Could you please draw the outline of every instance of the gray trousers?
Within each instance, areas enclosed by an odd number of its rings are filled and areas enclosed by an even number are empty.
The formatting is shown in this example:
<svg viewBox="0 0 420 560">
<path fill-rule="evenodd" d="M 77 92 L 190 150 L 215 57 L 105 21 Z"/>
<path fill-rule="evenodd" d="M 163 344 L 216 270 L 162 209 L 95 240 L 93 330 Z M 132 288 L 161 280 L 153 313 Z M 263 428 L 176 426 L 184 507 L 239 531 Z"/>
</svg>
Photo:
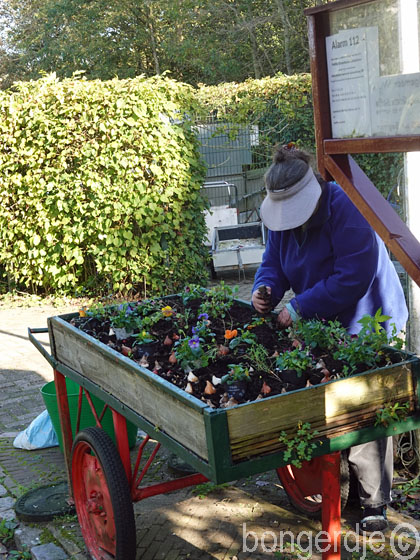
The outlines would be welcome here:
<svg viewBox="0 0 420 560">
<path fill-rule="evenodd" d="M 352 468 L 358 482 L 360 505 L 364 507 L 378 507 L 387 504 L 391 502 L 391 490 L 392 486 L 394 461 L 393 454 L 393 437 L 388 437 L 349 448 L 348 461 L 351 469 Z"/>
</svg>

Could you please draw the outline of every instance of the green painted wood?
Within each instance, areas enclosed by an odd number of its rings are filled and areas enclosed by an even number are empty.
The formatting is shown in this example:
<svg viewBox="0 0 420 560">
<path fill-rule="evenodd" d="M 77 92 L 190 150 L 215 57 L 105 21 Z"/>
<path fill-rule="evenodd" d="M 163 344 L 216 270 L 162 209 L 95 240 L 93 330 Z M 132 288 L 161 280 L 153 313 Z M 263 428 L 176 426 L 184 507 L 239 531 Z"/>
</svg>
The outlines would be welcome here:
<svg viewBox="0 0 420 560">
<path fill-rule="evenodd" d="M 228 429 L 226 411 L 222 409 L 209 409 L 204 412 L 204 416 L 208 453 L 208 457 L 211 474 L 211 479 L 218 484 L 229 481 L 234 479 L 226 477 L 226 473 L 230 472 L 232 462 Z"/>
</svg>

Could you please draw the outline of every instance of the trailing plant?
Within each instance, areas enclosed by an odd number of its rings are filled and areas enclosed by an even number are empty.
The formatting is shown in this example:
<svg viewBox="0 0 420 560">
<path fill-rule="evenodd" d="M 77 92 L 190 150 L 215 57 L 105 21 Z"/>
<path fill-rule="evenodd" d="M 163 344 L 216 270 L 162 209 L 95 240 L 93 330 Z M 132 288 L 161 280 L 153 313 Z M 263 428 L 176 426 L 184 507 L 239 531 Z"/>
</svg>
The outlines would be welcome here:
<svg viewBox="0 0 420 560">
<path fill-rule="evenodd" d="M 401 404 L 397 401 L 396 403 L 387 405 L 381 409 L 377 411 L 376 415 L 375 426 L 383 426 L 387 427 L 392 424 L 398 422 L 405 420 L 410 410 L 410 403 L 408 402 Z"/>
<path fill-rule="evenodd" d="M 313 450 L 317 447 L 317 442 L 312 441 L 320 433 L 316 430 L 311 430 L 311 425 L 307 421 L 306 423 L 298 422 L 297 429 L 295 435 L 292 437 L 284 431 L 281 432 L 279 438 L 280 443 L 286 446 L 286 450 L 283 455 L 283 459 L 287 462 L 299 468 L 302 466 L 302 461 L 309 461 L 312 457 Z"/>
</svg>

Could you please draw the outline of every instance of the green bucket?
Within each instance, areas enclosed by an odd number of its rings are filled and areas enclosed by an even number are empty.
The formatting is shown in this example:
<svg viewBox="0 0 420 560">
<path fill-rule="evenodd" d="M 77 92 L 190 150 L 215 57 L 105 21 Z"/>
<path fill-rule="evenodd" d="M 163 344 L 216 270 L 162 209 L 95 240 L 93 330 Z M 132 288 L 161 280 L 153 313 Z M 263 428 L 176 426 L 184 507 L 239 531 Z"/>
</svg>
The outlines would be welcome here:
<svg viewBox="0 0 420 560">
<path fill-rule="evenodd" d="M 61 451 L 63 451 L 62 437 L 59 417 L 55 383 L 52 381 L 41 387 L 41 394 L 58 438 Z M 66 377 L 66 383 L 68 398 L 69 410 L 73 436 L 74 438 L 77 422 L 79 391 L 79 385 L 70 379 Z M 95 426 L 96 422 L 84 393 L 83 392 L 80 422 L 80 430 L 91 426 Z M 101 421 L 102 428 L 109 434 L 115 443 L 115 436 L 111 409 L 107 409 Z M 137 426 L 127 420 L 127 429 L 129 448 L 134 447 L 137 437 Z M 103 402 L 92 394 L 90 394 L 94 406 L 98 416 L 100 416 L 104 406 Z"/>
</svg>

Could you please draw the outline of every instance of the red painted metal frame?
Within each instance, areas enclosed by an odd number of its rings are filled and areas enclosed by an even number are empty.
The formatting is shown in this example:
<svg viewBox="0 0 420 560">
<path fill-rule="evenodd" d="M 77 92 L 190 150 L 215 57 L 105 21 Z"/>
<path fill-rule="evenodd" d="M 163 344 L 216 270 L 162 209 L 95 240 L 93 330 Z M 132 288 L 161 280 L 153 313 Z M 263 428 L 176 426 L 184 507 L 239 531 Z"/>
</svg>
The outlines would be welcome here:
<svg viewBox="0 0 420 560">
<path fill-rule="evenodd" d="M 323 560 L 339 560 L 341 543 L 341 500 L 340 477 L 340 451 L 330 454 L 314 458 L 304 463 L 300 470 L 289 465 L 277 469 L 280 480 L 289 495 L 298 503 L 300 502 L 305 509 L 314 513 L 319 511 L 319 504 L 315 503 L 312 510 L 308 501 L 304 503 L 304 497 L 322 494 L 322 524 L 323 538 L 318 543 Z"/>
<path fill-rule="evenodd" d="M 89 393 L 86 389 L 80 387 L 78 406 L 78 418 L 76 431 L 79 430 L 83 391 L 97 424 L 101 428 L 101 421 L 107 408 L 111 409 L 112 413 L 116 444 L 130 487 L 133 502 L 153 496 L 203 483 L 209 480 L 203 475 L 198 473 L 141 488 L 139 486 L 152 463 L 160 447 L 160 443 L 156 444 L 154 449 L 140 472 L 140 464 L 145 446 L 150 440 L 148 434 L 139 447 L 134 468 L 132 470 L 127 431 L 126 418 L 106 404 L 102 412 L 98 417 Z M 57 398 L 60 394 L 59 404 L 60 420 L 63 416 L 62 430 L 69 430 L 69 444 L 67 449 L 63 442 L 68 475 L 70 471 L 71 451 L 73 439 L 71 429 L 65 381 L 65 377 L 58 372 L 56 373 L 62 390 L 59 391 L 57 385 Z"/>
<path fill-rule="evenodd" d="M 322 487 L 322 529 L 328 536 L 328 541 L 324 550 L 322 550 L 322 556 L 323 560 L 339 560 L 341 555 L 341 504 L 340 481 L 340 451 L 335 453 L 323 456 Z"/>
<path fill-rule="evenodd" d="M 114 428 L 118 450 L 128 479 L 133 503 L 157 495 L 208 482 L 208 478 L 198 473 L 139 488 L 140 484 L 151 465 L 160 447 L 160 442 L 156 444 L 150 456 L 140 472 L 140 465 L 145 447 L 150 440 L 150 435 L 145 437 L 139 447 L 135 464 L 132 470 L 129 448 L 126 422 L 126 418 L 110 407 L 112 412 Z M 338 560 L 340 556 L 340 509 L 341 505 L 340 486 L 340 452 L 317 458 L 320 463 L 318 471 L 323 475 L 319 477 L 314 477 L 308 482 L 310 493 L 322 493 L 323 497 L 322 508 L 322 526 L 326 536 L 325 547 L 322 556 L 323 560 Z M 70 482 L 71 454 L 73 440 L 70 419 L 65 376 L 56 370 L 54 370 L 58 406 L 63 439 L 63 447 L 68 478 Z M 94 416 L 97 426 L 101 427 L 101 420 L 106 409 L 107 404 L 99 417 L 97 414 L 88 391 L 81 387 L 78 402 L 78 416 L 77 427 L 79 426 L 83 391 Z"/>
<path fill-rule="evenodd" d="M 57 403 L 59 415 L 62 436 L 63 448 L 67 477 L 70 482 L 71 480 L 71 455 L 73 440 L 70 417 L 65 376 L 55 369 L 54 370 L 54 380 L 56 389 Z M 69 501 L 73 500 L 71 484 L 69 484 Z"/>
</svg>

